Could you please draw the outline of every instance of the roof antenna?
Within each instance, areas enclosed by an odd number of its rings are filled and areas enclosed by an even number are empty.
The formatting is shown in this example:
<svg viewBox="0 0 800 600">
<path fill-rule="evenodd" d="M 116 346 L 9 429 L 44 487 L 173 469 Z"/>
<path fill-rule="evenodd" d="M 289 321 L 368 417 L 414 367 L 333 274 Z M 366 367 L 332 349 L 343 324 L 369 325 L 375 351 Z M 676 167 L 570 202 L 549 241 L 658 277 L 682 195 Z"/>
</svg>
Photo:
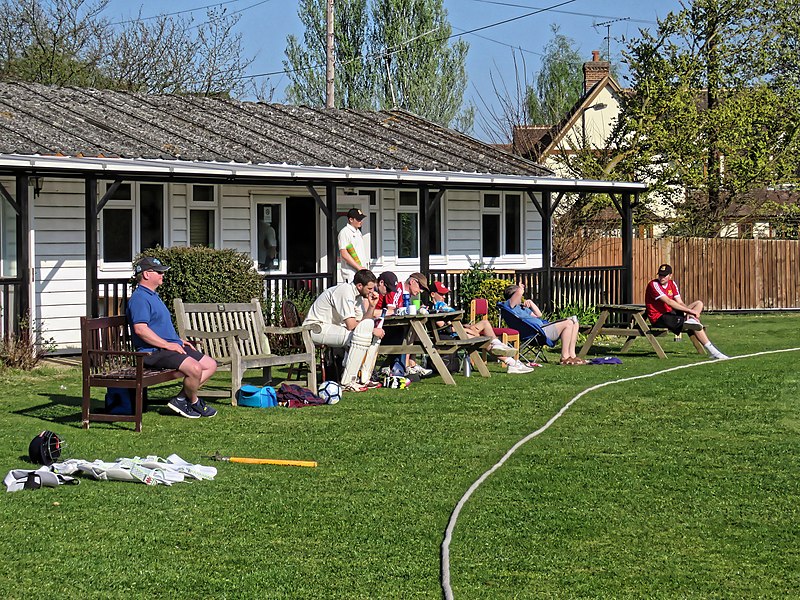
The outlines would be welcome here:
<svg viewBox="0 0 800 600">
<path fill-rule="evenodd" d="M 607 44 L 607 49 L 606 60 L 610 60 L 610 28 L 612 23 L 623 21 L 630 20 L 630 17 L 623 17 L 599 23 L 592 24 L 595 29 L 599 26 L 605 26 L 607 30 L 607 33 L 604 39 L 606 40 Z"/>
</svg>

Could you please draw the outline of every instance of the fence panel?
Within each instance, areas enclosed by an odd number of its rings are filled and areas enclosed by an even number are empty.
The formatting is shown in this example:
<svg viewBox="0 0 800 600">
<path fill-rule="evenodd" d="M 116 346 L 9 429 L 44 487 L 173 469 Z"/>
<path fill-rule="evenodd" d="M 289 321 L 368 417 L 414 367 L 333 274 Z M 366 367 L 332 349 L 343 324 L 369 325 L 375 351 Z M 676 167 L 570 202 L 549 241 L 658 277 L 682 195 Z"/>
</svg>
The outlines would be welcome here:
<svg viewBox="0 0 800 600">
<path fill-rule="evenodd" d="M 800 279 L 794 274 L 800 261 L 800 241 L 786 240 L 716 238 L 711 239 L 693 238 L 634 238 L 633 243 L 633 281 L 634 303 L 643 303 L 645 286 L 654 276 L 660 263 L 670 263 L 673 267 L 684 299 L 703 300 L 707 308 L 719 310 L 744 309 L 800 308 Z M 597 241 L 574 267 L 620 265 L 622 260 L 621 243 L 620 238 L 605 238 Z"/>
</svg>

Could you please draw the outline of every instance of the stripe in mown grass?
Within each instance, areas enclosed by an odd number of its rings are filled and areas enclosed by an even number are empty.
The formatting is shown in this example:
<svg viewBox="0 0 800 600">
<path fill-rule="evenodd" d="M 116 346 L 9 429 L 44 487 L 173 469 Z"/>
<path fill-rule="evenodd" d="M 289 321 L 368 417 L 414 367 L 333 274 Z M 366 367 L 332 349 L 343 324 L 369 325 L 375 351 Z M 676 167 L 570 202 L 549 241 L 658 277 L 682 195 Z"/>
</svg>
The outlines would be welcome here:
<svg viewBox="0 0 800 600">
<path fill-rule="evenodd" d="M 468 500 L 486 479 L 496 471 L 521 447 L 529 441 L 544 432 L 562 416 L 577 400 L 589 393 L 608 386 L 637 380 L 649 378 L 684 369 L 711 365 L 715 365 L 733 360 L 738 360 L 772 354 L 800 351 L 800 347 L 787 349 L 771 350 L 731 357 L 724 361 L 706 361 L 677 366 L 642 375 L 604 382 L 587 388 L 576 395 L 567 403 L 541 427 L 518 441 L 490 468 L 486 471 L 471 485 L 458 502 L 450 516 L 441 547 L 441 588 L 446 599 L 450 600 L 454 597 L 450 583 L 450 555 L 449 550 L 453 532 L 460 513 Z"/>
</svg>

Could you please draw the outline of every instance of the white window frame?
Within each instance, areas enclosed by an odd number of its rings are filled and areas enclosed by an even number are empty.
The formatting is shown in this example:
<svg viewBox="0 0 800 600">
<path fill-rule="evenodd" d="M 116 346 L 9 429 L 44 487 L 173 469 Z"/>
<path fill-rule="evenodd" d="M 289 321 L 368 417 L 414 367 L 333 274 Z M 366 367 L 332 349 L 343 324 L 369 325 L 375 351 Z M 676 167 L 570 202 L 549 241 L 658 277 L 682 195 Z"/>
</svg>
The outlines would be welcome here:
<svg viewBox="0 0 800 600">
<path fill-rule="evenodd" d="M 369 251 L 372 269 L 383 266 L 382 229 L 382 190 L 379 188 L 356 188 L 354 191 L 356 196 L 367 196 L 376 200 L 374 206 L 371 200 L 368 204 L 368 209 L 367 213 L 370 220 L 375 214 L 375 227 L 370 226 L 369 232 L 371 242 L 374 241 L 375 250 L 374 254 L 371 247 Z"/>
<path fill-rule="evenodd" d="M 481 257 L 491 261 L 495 264 L 517 264 L 525 258 L 525 230 L 526 208 L 523 192 L 492 190 L 490 191 L 482 191 L 480 197 L 481 218 L 480 223 L 480 251 Z M 508 195 L 518 196 L 520 207 L 520 221 L 519 226 L 520 252 L 515 254 L 508 254 L 504 252 L 507 240 L 506 221 L 506 199 Z M 483 215 L 499 215 L 500 225 L 500 252 L 498 257 L 487 257 L 483 255 L 483 238 L 484 234 Z M 499 207 L 486 208 L 484 198 L 488 195 L 499 195 Z"/>
<path fill-rule="evenodd" d="M 445 266 L 447 263 L 447 229 L 446 225 L 447 205 L 447 192 L 445 191 L 441 198 L 439 207 L 441 216 L 439 230 L 439 234 L 441 241 L 441 253 L 437 254 L 431 253 L 429 257 L 430 264 L 433 266 Z"/>
<path fill-rule="evenodd" d="M 403 189 L 401 188 L 396 190 L 395 211 L 395 237 L 396 263 L 399 265 L 418 265 L 420 254 L 420 237 L 419 208 L 420 200 L 419 191 L 415 189 Z M 417 214 L 417 229 L 416 233 L 417 247 L 417 257 L 400 257 L 399 253 L 400 243 L 400 233 L 399 222 L 400 214 Z M 400 205 L 400 198 L 402 193 L 410 193 L 414 194 L 416 198 L 416 206 Z"/>
<path fill-rule="evenodd" d="M 259 221 L 258 208 L 258 204 L 267 204 L 280 205 L 280 219 L 278 235 L 279 239 L 278 253 L 280 258 L 278 269 L 268 271 L 264 270 L 257 271 L 262 274 L 287 274 L 286 247 L 286 208 L 287 196 L 277 196 L 272 194 L 266 193 L 251 192 L 251 245 L 250 252 L 255 268 L 258 269 L 259 264 L 258 259 L 258 219 Z"/>
<path fill-rule="evenodd" d="M 140 185 L 161 185 L 163 190 L 162 199 L 162 237 L 165 248 L 169 245 L 168 189 L 166 184 L 161 184 L 154 182 L 125 181 L 121 185 L 129 185 L 131 189 L 131 198 L 127 200 L 112 199 L 108 201 L 101 212 L 98 224 L 98 240 L 99 244 L 98 259 L 99 269 L 104 272 L 114 274 L 120 271 L 130 275 L 131 269 L 130 261 L 118 261 L 112 262 L 104 260 L 104 224 L 106 209 L 127 209 L 132 211 L 131 256 L 135 257 L 141 249 Z M 99 181 L 98 186 L 98 196 L 102 198 L 113 184 L 113 181 Z"/>
<path fill-rule="evenodd" d="M 218 185 L 197 183 L 199 184 L 187 184 L 186 189 L 187 198 L 186 221 L 186 246 L 191 246 L 191 210 L 204 210 L 209 212 L 213 212 L 214 234 L 214 248 L 221 248 L 221 222 L 219 206 L 220 202 L 220 190 Z M 194 201 L 194 189 L 196 185 L 206 187 L 212 188 L 213 198 L 212 202 L 198 201 Z"/>
</svg>

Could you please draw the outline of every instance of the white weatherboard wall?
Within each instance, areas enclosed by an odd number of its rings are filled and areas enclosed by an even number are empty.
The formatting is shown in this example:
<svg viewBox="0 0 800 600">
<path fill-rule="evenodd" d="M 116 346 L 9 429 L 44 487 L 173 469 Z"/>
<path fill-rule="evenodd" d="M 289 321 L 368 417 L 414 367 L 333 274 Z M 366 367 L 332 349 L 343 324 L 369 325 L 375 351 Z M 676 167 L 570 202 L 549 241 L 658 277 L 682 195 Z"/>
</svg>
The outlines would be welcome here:
<svg viewBox="0 0 800 600">
<path fill-rule="evenodd" d="M 40 196 L 32 199 L 32 237 L 33 318 L 43 329 L 43 336 L 54 340 L 59 350 L 78 350 L 80 346 L 79 317 L 86 315 L 86 282 L 84 216 L 85 193 L 83 180 L 47 178 Z M 541 267 L 542 234 L 541 220 L 527 194 L 523 193 L 524 256 L 484 260 L 481 256 L 481 192 L 468 190 L 448 190 L 442 198 L 442 216 L 443 254 L 430 256 L 431 269 L 465 270 L 479 260 L 498 270 L 527 269 Z M 292 197 L 309 197 L 308 191 L 302 187 L 280 187 L 225 184 L 217 187 L 218 196 L 216 229 L 218 245 L 256 256 L 253 235 L 256 220 L 254 196 L 270 196 L 290 203 Z M 396 224 L 397 220 L 397 189 L 357 188 L 376 190 L 378 202 L 370 210 L 377 213 L 379 256 L 373 258 L 372 267 L 376 274 L 386 270 L 394 271 L 402 280 L 419 268 L 419 260 L 397 258 Z M 164 232 L 165 245 L 184 247 L 188 242 L 189 185 L 165 183 Z M 127 278 L 131 273 L 129 264 L 105 264 L 101 262 L 97 270 L 99 279 Z M 2 178 L 3 185 L 14 195 L 14 179 Z M 317 239 L 318 247 L 325 249 L 325 239 Z M 101 182 L 98 192 L 102 197 L 106 182 Z M 102 234 L 99 220 L 97 225 L 99 242 Z M 116 203 L 112 200 L 106 206 L 113 207 Z M 324 199 L 324 189 L 319 192 Z"/>
</svg>

